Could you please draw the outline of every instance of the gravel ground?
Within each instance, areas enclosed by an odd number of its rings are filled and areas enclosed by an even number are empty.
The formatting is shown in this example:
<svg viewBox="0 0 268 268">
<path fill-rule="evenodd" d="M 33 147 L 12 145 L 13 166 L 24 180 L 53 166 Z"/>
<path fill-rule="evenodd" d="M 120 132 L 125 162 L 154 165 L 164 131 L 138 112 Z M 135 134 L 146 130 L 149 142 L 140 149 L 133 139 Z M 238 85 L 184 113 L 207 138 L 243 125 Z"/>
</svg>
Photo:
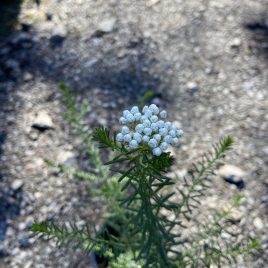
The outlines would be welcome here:
<svg viewBox="0 0 268 268">
<path fill-rule="evenodd" d="M 0 186 L 0 267 L 90 267 L 89 260 L 80 252 L 57 249 L 54 244 L 37 241 L 26 231 L 34 220 L 54 219 L 97 222 L 101 211 L 98 200 L 87 193 L 87 185 L 82 182 L 56 174 L 43 165 L 43 159 L 47 158 L 75 166 L 80 164 L 78 144 L 63 116 L 64 108 L 57 87 L 58 82 L 65 81 L 74 89 L 78 100 L 87 99 L 92 103 L 87 119 L 90 128 L 102 124 L 114 126 L 120 112 L 134 103 L 149 88 L 155 93 L 153 101 L 169 111 L 170 119 L 182 126 L 186 134 L 181 146 L 176 153 L 176 171 L 181 174 L 213 143 L 226 134 L 234 136 L 236 143 L 235 149 L 226 159 L 226 165 L 219 169 L 219 175 L 203 204 L 204 208 L 215 208 L 228 201 L 236 192 L 243 192 L 245 200 L 235 216 L 239 218 L 234 227 L 238 235 L 252 235 L 262 240 L 262 249 L 254 256 L 241 261 L 236 267 L 257 268 L 268 264 L 268 177 L 268 95 L 267 91 L 268 69 L 268 4 L 266 0 L 216 0 L 148 0 L 144 1 L 106 0 L 95 1 L 69 0 L 62 1 L 45 0 L 39 6 L 28 0 L 17 6 L 18 15 L 15 32 L 0 36 L 0 155 L 1 159 Z"/>
</svg>

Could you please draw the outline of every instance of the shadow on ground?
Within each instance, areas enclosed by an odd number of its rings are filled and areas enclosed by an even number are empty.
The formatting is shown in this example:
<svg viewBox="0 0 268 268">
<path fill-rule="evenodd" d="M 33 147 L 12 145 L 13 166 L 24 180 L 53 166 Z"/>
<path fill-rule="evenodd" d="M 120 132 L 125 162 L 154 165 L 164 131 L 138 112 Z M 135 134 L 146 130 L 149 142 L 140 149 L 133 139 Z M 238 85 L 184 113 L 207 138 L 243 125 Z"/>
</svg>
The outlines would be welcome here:
<svg viewBox="0 0 268 268">
<path fill-rule="evenodd" d="M 23 0 L 1 0 L 0 5 L 1 14 L 0 19 L 0 41 L 1 41 L 11 33 L 14 29 L 17 23 L 17 18 L 20 12 L 22 1 Z"/>
<path fill-rule="evenodd" d="M 263 13 L 263 15 L 261 15 L 257 18 L 251 21 L 244 24 L 244 28 L 250 33 L 251 41 L 253 41 L 249 43 L 249 47 L 252 51 L 255 54 L 263 56 L 266 61 L 268 58 L 268 16 Z"/>
<path fill-rule="evenodd" d="M 116 48 L 107 52 L 103 53 L 101 57 L 88 57 L 86 48 L 82 54 L 73 54 L 76 49 L 79 45 L 71 36 L 67 36 L 57 39 L 38 39 L 33 31 L 29 30 L 27 31 L 13 32 L 6 40 L 4 44 L 0 47 L 0 87 L 2 88 L 0 98 L 1 102 L 6 104 L 0 107 L 1 114 L 7 117 L 9 112 L 4 106 L 12 105 L 10 99 L 18 98 L 16 92 L 25 82 L 25 73 L 29 73 L 33 74 L 33 80 L 49 82 L 56 85 L 61 81 L 67 82 L 74 90 L 75 94 L 89 99 L 93 104 L 96 100 L 92 99 L 91 92 L 95 89 L 99 90 L 101 96 L 106 96 L 106 103 L 116 103 L 112 110 L 122 110 L 122 108 L 134 103 L 149 89 L 154 90 L 154 97 L 162 98 L 166 99 L 168 95 L 166 91 L 163 95 L 165 89 L 170 87 L 171 77 L 161 75 L 167 66 L 160 63 L 158 59 L 151 55 L 149 46 L 152 41 L 148 39 L 142 39 L 133 46 L 128 47 L 124 55 L 118 56 Z M 23 192 L 21 189 L 15 191 L 8 188 L 0 191 L 0 241 L 5 239 L 10 220 L 20 215 L 20 210 Z M 4 145 L 6 135 L 10 135 L 4 128 L 0 134 L 0 143 Z M 120 97 L 123 101 L 119 107 L 117 101 Z M 8 90 L 8 84 L 13 84 L 12 90 Z M 92 37 L 91 41 L 96 42 L 97 37 Z M 13 178 L 7 178 L 10 185 Z M 90 51 L 91 44 L 89 42 L 88 47 Z M 107 119 L 110 121 L 111 112 Z M 128 42 L 133 43 L 133 39 Z"/>
</svg>

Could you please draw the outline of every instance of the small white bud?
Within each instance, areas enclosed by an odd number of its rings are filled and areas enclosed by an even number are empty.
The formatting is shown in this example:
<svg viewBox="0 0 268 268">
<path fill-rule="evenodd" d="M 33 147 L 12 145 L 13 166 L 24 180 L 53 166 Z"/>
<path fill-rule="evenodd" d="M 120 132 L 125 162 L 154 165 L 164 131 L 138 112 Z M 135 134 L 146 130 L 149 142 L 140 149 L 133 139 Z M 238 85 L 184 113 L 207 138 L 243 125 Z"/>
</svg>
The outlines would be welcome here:
<svg viewBox="0 0 268 268">
<path fill-rule="evenodd" d="M 178 137 L 180 137 L 184 135 L 184 131 L 181 129 L 177 130 L 177 133 L 176 133 Z"/>
<path fill-rule="evenodd" d="M 163 136 L 167 135 L 168 131 L 166 128 L 161 128 L 159 129 L 159 133 L 162 137 Z"/>
<path fill-rule="evenodd" d="M 124 139 L 124 135 L 122 133 L 118 133 L 116 136 L 116 139 L 118 142 L 122 142 Z"/>
<path fill-rule="evenodd" d="M 175 138 L 177 134 L 175 130 L 171 130 L 170 129 L 169 134 L 172 138 Z"/>
<path fill-rule="evenodd" d="M 144 115 L 142 115 L 140 119 L 140 120 L 142 123 L 146 120 L 148 120 L 148 117 Z"/>
<path fill-rule="evenodd" d="M 171 130 L 172 123 L 170 122 L 166 122 L 165 125 L 165 127 L 169 130 Z"/>
<path fill-rule="evenodd" d="M 151 127 L 152 130 L 156 132 L 159 128 L 157 123 L 152 123 L 150 127 Z"/>
<path fill-rule="evenodd" d="M 164 142 L 168 143 L 169 145 L 172 141 L 172 137 L 170 135 L 166 135 L 164 138 Z"/>
<path fill-rule="evenodd" d="M 146 127 L 150 127 L 151 125 L 151 124 L 150 120 L 147 119 L 143 121 L 143 125 Z"/>
<path fill-rule="evenodd" d="M 153 114 L 151 110 L 147 109 L 149 110 L 146 110 L 144 114 L 146 114 L 144 115 L 148 117 L 148 118 L 152 117 Z"/>
<path fill-rule="evenodd" d="M 131 135 L 132 134 L 128 134 L 124 135 L 124 141 L 126 142 L 130 142 L 132 138 Z"/>
<path fill-rule="evenodd" d="M 143 124 L 137 124 L 135 128 L 136 132 L 142 133 L 142 132 L 144 129 L 145 128 Z"/>
<path fill-rule="evenodd" d="M 134 117 L 136 121 L 140 120 L 141 116 L 141 113 L 137 112 L 139 113 L 135 113 L 134 116 Z"/>
<path fill-rule="evenodd" d="M 137 141 L 139 144 L 142 140 L 142 135 L 140 133 L 136 132 L 133 134 L 133 139 Z"/>
<path fill-rule="evenodd" d="M 150 110 L 152 111 L 156 108 L 158 107 L 154 104 L 151 104 L 149 107 Z"/>
<path fill-rule="evenodd" d="M 138 106 L 133 106 L 131 110 L 131 112 L 134 116 L 135 113 L 139 113 L 139 109 Z"/>
<path fill-rule="evenodd" d="M 160 116 L 163 120 L 164 119 L 167 117 L 167 112 L 164 110 L 160 112 Z"/>
<path fill-rule="evenodd" d="M 160 128 L 166 127 L 165 126 L 165 125 L 164 121 L 160 120 L 157 122 L 157 123 L 159 127 Z"/>
<path fill-rule="evenodd" d="M 120 117 L 119 122 L 122 126 L 123 125 L 127 124 L 127 119 L 124 117 Z"/>
<path fill-rule="evenodd" d="M 177 131 L 176 126 L 173 124 L 172 123 L 170 129 L 176 131 Z"/>
<path fill-rule="evenodd" d="M 149 136 L 145 135 L 142 137 L 142 140 L 145 142 L 149 142 L 150 138 Z"/>
<path fill-rule="evenodd" d="M 163 151 L 167 150 L 168 148 L 168 143 L 164 142 L 163 141 L 160 145 L 160 149 Z"/>
<path fill-rule="evenodd" d="M 159 109 L 155 104 L 151 104 L 149 107 L 149 108 L 152 112 L 153 114 L 157 115 L 159 113 Z"/>
<path fill-rule="evenodd" d="M 172 145 L 174 146 L 178 146 L 179 144 L 179 139 L 177 138 L 173 138 L 172 141 Z"/>
<path fill-rule="evenodd" d="M 158 147 L 153 149 L 153 154 L 156 156 L 160 156 L 162 152 L 160 148 Z"/>
<path fill-rule="evenodd" d="M 159 134 L 155 134 L 154 136 L 154 140 L 155 139 L 158 141 L 162 140 L 161 139 L 161 135 Z"/>
<path fill-rule="evenodd" d="M 123 113 L 123 117 L 125 117 L 126 118 L 129 113 L 130 115 L 130 111 L 128 110 L 124 110 Z"/>
<path fill-rule="evenodd" d="M 150 121 L 154 123 L 156 123 L 158 121 L 158 117 L 155 115 L 154 115 L 150 117 Z"/>
<path fill-rule="evenodd" d="M 129 147 L 132 149 L 134 149 L 138 148 L 138 144 L 136 140 L 131 140 L 129 143 Z"/>
<path fill-rule="evenodd" d="M 144 113 L 150 108 L 148 106 L 144 106 L 142 110 L 143 114 Z"/>
<path fill-rule="evenodd" d="M 157 106 L 154 110 L 154 114 L 157 115 L 158 115 L 160 110 L 159 109 Z"/>
<path fill-rule="evenodd" d="M 131 123 L 132 122 L 135 120 L 134 116 L 132 114 L 128 114 L 126 117 L 127 121 Z"/>
<path fill-rule="evenodd" d="M 152 131 L 152 129 L 150 128 L 146 128 L 143 130 L 144 134 L 149 135 L 151 135 Z"/>
<path fill-rule="evenodd" d="M 129 133 L 130 131 L 128 127 L 127 126 L 123 126 L 122 129 L 122 134 L 124 134 L 124 135 Z"/>
<path fill-rule="evenodd" d="M 158 144 L 157 140 L 155 139 L 150 139 L 148 143 L 149 146 L 153 148 L 156 148 Z"/>
</svg>

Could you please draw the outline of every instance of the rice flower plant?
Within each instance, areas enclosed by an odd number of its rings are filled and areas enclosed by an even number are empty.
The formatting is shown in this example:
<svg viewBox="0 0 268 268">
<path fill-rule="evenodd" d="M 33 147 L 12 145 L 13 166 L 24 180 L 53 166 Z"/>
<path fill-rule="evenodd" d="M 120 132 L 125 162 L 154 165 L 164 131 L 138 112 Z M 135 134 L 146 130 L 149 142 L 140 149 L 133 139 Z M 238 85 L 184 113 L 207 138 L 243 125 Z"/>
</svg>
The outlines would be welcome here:
<svg viewBox="0 0 268 268">
<path fill-rule="evenodd" d="M 110 267 L 119 268 L 142 267 L 147 268 L 184 268 L 189 267 L 193 268 L 217 266 L 235 263 L 237 256 L 246 254 L 259 247 L 258 241 L 253 239 L 236 242 L 230 241 L 221 242 L 221 235 L 225 227 L 217 228 L 218 232 L 211 232 L 206 236 L 201 232 L 189 241 L 182 239 L 181 235 L 187 226 L 183 223 L 191 220 L 193 210 L 198 209 L 214 175 L 214 170 L 217 162 L 223 158 L 228 150 L 232 148 L 233 140 L 229 135 L 214 145 L 211 151 L 203 156 L 202 160 L 195 164 L 185 177 L 174 179 L 167 175 L 174 162 L 174 158 L 168 150 L 172 146 L 179 146 L 180 140 L 184 133 L 182 129 L 176 128 L 174 124 L 166 120 L 167 112 L 153 104 L 141 108 L 134 106 L 129 110 L 124 110 L 119 120 L 121 127 L 120 133 L 113 133 L 105 127 L 96 128 L 92 140 L 98 143 L 100 147 L 113 150 L 112 159 L 104 164 L 109 166 L 113 179 L 111 188 L 111 180 L 108 175 L 105 180 L 106 184 L 102 189 L 106 189 L 104 195 L 107 199 L 107 208 L 114 212 L 112 217 L 103 217 L 106 224 L 101 230 L 91 229 L 86 226 L 82 228 L 78 227 L 74 224 L 69 224 L 68 228 L 49 222 L 35 223 L 31 229 L 35 234 L 47 239 L 54 239 L 59 245 L 72 243 L 74 247 L 82 247 L 87 253 L 92 251 L 105 257 L 110 262 Z M 121 193 L 111 204 L 111 198 L 119 187 Z M 218 220 L 209 225 L 214 231 L 214 226 L 219 224 Z M 220 218 L 223 222 L 227 213 L 222 213 Z M 199 243 L 201 237 L 205 240 L 205 244 Z M 113 194 L 107 194 L 110 190 Z"/>
<path fill-rule="evenodd" d="M 138 106 L 133 106 L 130 111 L 128 110 L 123 111 L 122 117 L 120 117 L 119 121 L 122 126 L 121 132 L 116 135 L 116 140 L 124 144 L 129 150 L 133 149 L 137 149 L 139 145 L 146 146 L 146 145 L 150 147 L 154 156 L 159 156 L 168 149 L 169 146 L 179 146 L 179 138 L 183 136 L 184 133 L 182 129 L 178 129 L 170 122 L 165 122 L 162 120 L 167 118 L 167 112 L 164 110 L 160 111 L 160 110 L 154 103 L 149 106 L 144 106 L 140 113 Z"/>
</svg>

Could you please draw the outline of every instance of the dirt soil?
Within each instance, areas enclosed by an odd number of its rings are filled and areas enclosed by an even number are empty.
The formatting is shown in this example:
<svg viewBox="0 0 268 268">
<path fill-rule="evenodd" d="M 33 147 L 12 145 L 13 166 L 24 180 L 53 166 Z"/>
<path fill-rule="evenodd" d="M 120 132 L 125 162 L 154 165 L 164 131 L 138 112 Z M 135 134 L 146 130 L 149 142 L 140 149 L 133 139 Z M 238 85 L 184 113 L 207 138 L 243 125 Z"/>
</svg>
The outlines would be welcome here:
<svg viewBox="0 0 268 268">
<path fill-rule="evenodd" d="M 177 172 L 181 174 L 218 139 L 225 135 L 232 135 L 236 142 L 235 148 L 224 161 L 227 166 L 215 180 L 207 198 L 203 202 L 202 209 L 215 208 L 227 202 L 239 191 L 246 198 L 236 214 L 235 236 L 249 235 L 260 239 L 263 247 L 253 256 L 240 261 L 235 267 L 255 268 L 266 267 L 268 262 L 268 95 L 267 87 L 268 77 L 268 2 L 264 0 L 147 0 L 141 1 L 119 0 L 57 0 L 29 1 L 1 2 L 0 7 L 6 16 L 1 14 L 0 49 L 0 211 L 0 267 L 40 268 L 45 267 L 91 267 L 90 258 L 77 251 L 58 249 L 54 243 L 45 243 L 32 237 L 27 228 L 35 221 L 58 219 L 76 221 L 82 224 L 89 221 L 98 222 L 101 209 L 96 198 L 88 193 L 86 183 L 56 173 L 42 164 L 45 158 L 75 166 L 80 165 L 81 159 L 77 145 L 79 141 L 74 136 L 63 115 L 65 109 L 57 85 L 61 80 L 72 86 L 78 102 L 86 99 L 90 101 L 91 106 L 86 119 L 91 130 L 97 125 L 106 125 L 118 130 L 117 119 L 121 111 L 130 107 L 150 88 L 155 94 L 152 101 L 168 111 L 170 120 L 176 121 L 185 131 L 181 147 L 175 151 Z M 5 20 L 11 16 L 13 20 Z"/>
</svg>

